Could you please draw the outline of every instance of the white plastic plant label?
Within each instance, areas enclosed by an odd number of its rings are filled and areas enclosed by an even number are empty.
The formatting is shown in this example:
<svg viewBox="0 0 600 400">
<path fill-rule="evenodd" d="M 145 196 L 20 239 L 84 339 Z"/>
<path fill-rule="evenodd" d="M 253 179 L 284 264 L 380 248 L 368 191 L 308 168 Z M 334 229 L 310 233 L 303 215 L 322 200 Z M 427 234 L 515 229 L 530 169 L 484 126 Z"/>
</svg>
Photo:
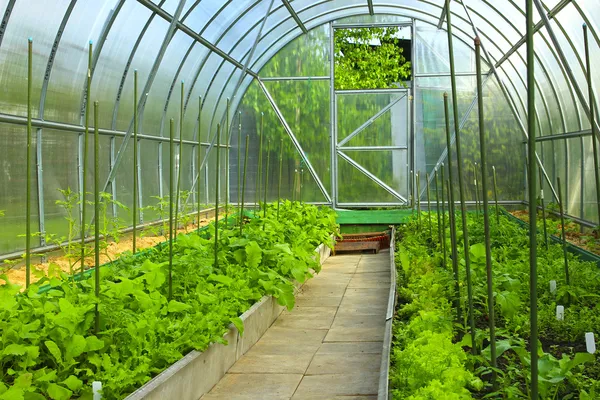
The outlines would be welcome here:
<svg viewBox="0 0 600 400">
<path fill-rule="evenodd" d="M 92 385 L 93 395 L 93 400 L 101 400 L 102 398 L 102 393 L 101 395 L 102 387 L 102 382 L 98 381 L 93 381 Z"/>
<path fill-rule="evenodd" d="M 563 321 L 564 319 L 564 306 L 560 305 L 557 305 L 556 310 L 556 319 L 559 321 Z"/>
<path fill-rule="evenodd" d="M 593 332 L 588 332 L 585 334 L 586 348 L 587 352 L 593 355 L 596 351 L 596 346 Z"/>
<path fill-rule="evenodd" d="M 557 282 L 555 280 L 551 280 L 550 283 L 550 292 L 553 294 L 555 294 L 557 289 Z"/>
</svg>

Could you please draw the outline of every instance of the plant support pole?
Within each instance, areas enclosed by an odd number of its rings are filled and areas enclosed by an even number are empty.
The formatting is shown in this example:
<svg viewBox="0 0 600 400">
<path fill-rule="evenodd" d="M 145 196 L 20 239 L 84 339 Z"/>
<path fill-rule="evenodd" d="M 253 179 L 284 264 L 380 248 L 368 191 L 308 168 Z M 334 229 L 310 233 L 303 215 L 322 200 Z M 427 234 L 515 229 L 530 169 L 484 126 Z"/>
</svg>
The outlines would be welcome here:
<svg viewBox="0 0 600 400">
<path fill-rule="evenodd" d="M 458 107 L 457 90 L 453 48 L 450 0 L 446 0 L 447 18 L 447 27 L 451 82 L 455 131 L 455 141 L 457 160 L 457 167 L 459 194 L 461 206 L 461 213 L 463 229 L 464 258 L 467 284 L 468 306 L 469 310 L 468 315 L 468 320 L 470 327 L 472 343 L 472 354 L 477 355 L 475 324 L 473 308 L 473 293 L 470 260 L 470 250 L 467 220 L 467 213 L 465 199 L 462 165 L 461 143 L 458 112 Z"/>
<path fill-rule="evenodd" d="M 570 281 L 568 261 L 567 245 L 565 229 L 564 208 L 562 198 L 561 186 L 561 182 L 560 177 L 557 177 L 557 186 L 559 198 L 559 208 L 561 224 L 561 233 L 562 245 L 564 260 L 564 268 L 566 285 L 570 285 Z"/>
<path fill-rule="evenodd" d="M 440 198 L 439 185 L 437 169 L 438 168 L 434 169 L 435 188 L 436 194 L 436 209 L 437 219 L 438 237 L 439 244 L 442 245 L 442 241 L 443 239 L 441 227 L 440 210 Z"/>
<path fill-rule="evenodd" d="M 594 170 L 596 195 L 597 215 L 598 221 L 600 221 L 600 172 L 598 162 L 598 136 L 596 132 L 595 111 L 595 105 L 593 93 L 593 86 L 591 69 L 589 47 L 587 24 L 583 24 L 585 54 L 586 66 L 586 76 L 588 87 L 589 106 L 590 110 L 589 116 L 592 133 L 593 152 L 594 162 Z"/>
<path fill-rule="evenodd" d="M 279 165 L 279 175 L 278 179 L 277 210 L 277 220 L 279 220 L 280 209 L 281 197 L 281 186 L 282 180 L 283 158 L 283 140 L 282 138 L 280 144 Z"/>
<path fill-rule="evenodd" d="M 243 205 L 241 201 L 240 193 L 241 183 L 241 146 L 242 130 L 242 126 L 241 122 L 242 114 L 240 110 L 239 114 L 238 134 L 238 138 L 237 145 L 238 143 L 237 156 L 237 164 L 238 168 L 237 173 L 237 187 L 238 211 L 239 209 L 238 215 L 239 223 L 241 226 L 243 219 Z"/>
<path fill-rule="evenodd" d="M 31 278 L 31 166 L 32 116 L 32 109 L 31 105 L 32 101 L 32 49 L 33 43 L 32 38 L 29 38 L 28 43 L 28 57 L 27 100 L 27 115 L 26 164 L 26 220 L 26 252 L 25 256 L 26 266 L 26 287 L 29 287 Z"/>
<path fill-rule="evenodd" d="M 426 173 L 426 185 L 427 199 L 428 219 L 429 231 L 429 235 L 432 239 L 433 241 L 433 235 L 432 224 L 431 211 L 430 190 L 429 179 L 429 175 L 430 174 Z"/>
<path fill-rule="evenodd" d="M 100 292 L 100 216 L 99 165 L 99 126 L 98 122 L 99 118 L 99 104 L 97 100 L 94 104 L 94 222 L 94 245 L 95 267 L 94 275 L 95 277 L 95 295 L 97 300 L 99 300 Z M 95 333 L 98 334 L 100 327 L 99 303 L 96 301 L 95 308 Z"/>
<path fill-rule="evenodd" d="M 258 212 L 260 209 L 260 191 L 261 185 L 262 163 L 262 149 L 263 141 L 264 119 L 264 113 L 261 113 L 260 127 L 259 136 L 259 150 L 256 183 L 256 193 L 255 191 L 256 208 L 258 208 Z"/>
<path fill-rule="evenodd" d="M 495 201 L 496 221 L 499 225 L 499 211 L 498 200 L 497 183 L 497 179 L 495 166 L 492 166 L 493 174 L 494 197 Z"/>
<path fill-rule="evenodd" d="M 214 241 L 215 239 L 214 248 L 214 268 L 218 268 L 218 221 L 219 199 L 219 185 L 220 163 L 220 145 L 221 127 L 219 123 L 217 126 L 217 140 L 216 167 L 215 190 L 215 228 Z"/>
<path fill-rule="evenodd" d="M 540 201 L 542 210 L 543 228 L 544 238 L 544 242 L 546 250 L 548 250 L 548 245 L 547 224 L 545 208 L 544 193 L 542 185 L 543 185 L 542 174 L 541 168 L 540 170 L 539 168 L 540 178 Z"/>
<path fill-rule="evenodd" d="M 417 209 L 417 213 L 418 229 L 420 230 L 422 225 L 421 224 L 421 213 L 420 200 L 420 196 L 416 199 Z M 416 186 L 417 192 L 415 193 L 420 193 L 420 171 L 417 171 L 416 176 Z"/>
<path fill-rule="evenodd" d="M 267 219 L 266 218 L 267 206 L 267 195 L 268 191 L 269 175 L 270 153 L 271 144 L 271 140 L 269 139 L 267 143 L 266 167 L 265 172 L 264 193 L 264 203 L 263 218 Z M 263 231 L 265 226 L 263 223 Z"/>
<path fill-rule="evenodd" d="M 183 128 L 184 106 L 184 81 L 181 81 L 180 105 L 179 126 L 179 147 L 177 167 L 177 172 L 175 206 L 175 229 L 174 238 L 176 239 L 179 226 L 179 213 L 180 203 L 181 171 L 183 151 Z"/>
<path fill-rule="evenodd" d="M 80 251 L 81 257 L 80 261 L 81 267 L 81 274 L 83 274 L 85 267 L 85 236 L 86 210 L 87 206 L 86 201 L 87 171 L 88 136 L 89 134 L 89 124 L 91 85 L 92 52 L 92 41 L 90 41 L 88 48 L 88 64 L 87 75 L 86 102 L 86 109 L 84 135 L 84 143 L 82 168 L 81 209 L 81 221 L 80 232 L 81 236 Z"/>
<path fill-rule="evenodd" d="M 455 281 L 455 307 L 457 311 L 457 322 L 463 323 L 461 305 L 461 301 L 459 281 L 458 258 L 456 228 L 456 220 L 453 189 L 452 159 L 450 125 L 449 113 L 448 94 L 444 92 L 445 126 L 446 130 L 448 169 L 448 182 L 447 189 L 448 197 L 449 219 L 450 230 L 451 248 L 452 267 Z"/>
<path fill-rule="evenodd" d="M 247 169 L 248 153 L 249 139 L 249 135 L 246 135 L 245 144 L 245 151 L 244 164 L 243 171 L 242 190 L 242 194 L 241 201 L 242 207 L 243 209 L 245 199 L 246 177 Z M 240 236 L 242 236 L 243 230 L 243 215 L 240 215 Z M 242 210 L 241 208 L 241 212 L 242 214 Z"/>
<path fill-rule="evenodd" d="M 475 195 L 476 215 L 478 218 L 479 216 L 480 207 L 479 204 L 480 203 L 479 196 L 479 190 L 477 176 L 477 163 L 474 163 L 474 181 Z"/>
<path fill-rule="evenodd" d="M 445 168 L 444 163 L 442 163 L 440 173 L 441 171 L 441 196 L 442 218 L 442 246 L 444 258 L 444 267 L 446 268 L 448 267 L 447 258 L 446 231 L 445 205 L 444 186 L 445 186 L 444 171 Z"/>
<path fill-rule="evenodd" d="M 133 153 L 133 210 L 132 233 L 133 231 L 132 254 L 136 253 L 137 230 L 138 196 L 138 175 L 137 171 L 138 165 L 138 121 L 137 102 L 138 94 L 137 90 L 138 86 L 138 72 L 136 68 L 134 71 L 134 92 L 133 107 L 134 117 L 133 134 L 134 138 Z"/>
<path fill-rule="evenodd" d="M 175 156 L 174 145 L 174 119 L 170 118 L 170 138 L 169 142 L 170 146 L 169 175 L 169 263 L 168 286 L 168 299 L 171 300 L 172 296 L 172 278 L 173 256 L 173 207 L 174 185 L 174 161 Z"/>
<path fill-rule="evenodd" d="M 226 110 L 225 133 L 226 146 L 225 155 L 225 228 L 227 229 L 228 224 L 229 190 L 229 155 L 230 133 L 231 129 L 229 121 L 230 105 L 230 100 L 231 99 L 227 98 L 226 103 Z"/>
<path fill-rule="evenodd" d="M 200 218 L 201 204 L 201 168 L 202 164 L 201 147 L 201 120 L 202 102 L 202 98 L 200 95 L 199 100 L 198 119 L 198 131 L 197 135 L 198 139 L 197 154 L 198 176 L 196 186 L 197 184 L 197 220 L 197 231 L 200 232 L 200 224 L 201 216 Z"/>
<path fill-rule="evenodd" d="M 531 386 L 530 390 L 531 398 L 537 400 L 539 396 L 538 391 L 538 327 L 537 304 L 537 225 L 536 182 L 537 178 L 536 169 L 536 152 L 535 87 L 534 64 L 535 60 L 534 45 L 534 12 L 532 0 L 526 0 L 526 22 L 527 64 L 528 122 L 528 161 L 529 165 L 528 172 L 529 215 L 530 265 L 530 345 L 531 367 Z M 557 192 L 560 193 L 560 187 Z"/>
<path fill-rule="evenodd" d="M 477 85 L 479 117 L 480 155 L 481 163 L 481 177 L 482 199 L 484 226 L 484 235 L 486 254 L 487 294 L 490 336 L 490 353 L 491 355 L 490 364 L 492 368 L 492 385 L 496 387 L 497 374 L 495 323 L 494 296 L 491 250 L 491 240 L 489 216 L 487 167 L 487 156 L 483 96 L 483 87 L 481 73 L 481 43 L 478 37 L 475 40 L 476 57 Z"/>
</svg>

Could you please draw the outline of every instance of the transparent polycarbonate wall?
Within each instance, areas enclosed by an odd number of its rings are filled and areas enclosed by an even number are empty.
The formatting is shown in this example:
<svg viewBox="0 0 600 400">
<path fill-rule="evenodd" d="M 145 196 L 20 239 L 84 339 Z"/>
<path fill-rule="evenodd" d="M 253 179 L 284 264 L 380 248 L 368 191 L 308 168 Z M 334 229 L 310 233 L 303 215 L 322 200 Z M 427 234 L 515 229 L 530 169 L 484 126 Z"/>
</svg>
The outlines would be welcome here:
<svg viewBox="0 0 600 400">
<path fill-rule="evenodd" d="M 215 204 L 217 124 L 226 122 L 227 97 L 231 99 L 230 131 L 222 130 L 220 177 L 224 183 L 226 144 L 230 135 L 230 186 L 221 186 L 220 197 L 237 201 L 246 136 L 249 142 L 246 202 L 256 201 L 260 120 L 264 112 L 263 171 L 269 171 L 268 200 L 277 198 L 275 180 L 282 155 L 282 197 L 346 206 L 382 203 L 403 204 L 402 200 L 382 188 L 382 184 L 405 198 L 410 192 L 410 167 L 427 175 L 446 162 L 442 94 L 449 90 L 449 65 L 443 0 L 291 0 L 291 9 L 278 0 L 55 0 L 0 0 L 0 143 L 3 151 L 0 161 L 0 208 L 6 214 L 0 221 L 0 255 L 24 248 L 25 157 L 27 101 L 27 39 L 33 40 L 32 96 L 33 136 L 33 230 L 53 233 L 60 237 L 66 234 L 65 212 L 56 202 L 63 198 L 59 190 L 81 191 L 83 132 L 87 99 L 99 102 L 100 174 L 104 189 L 129 208 L 133 206 L 132 183 L 136 171 L 141 183 L 139 200 L 144 223 L 161 217 L 156 201 L 169 193 L 169 119 L 174 119 L 175 136 L 183 135 L 181 189 L 188 192 L 198 180 L 202 204 Z M 552 195 L 561 176 L 568 214 L 597 223 L 594 175 L 583 42 L 583 22 L 589 27 L 591 60 L 600 59 L 600 11 L 596 0 L 536 0 L 535 68 L 539 158 L 552 185 L 544 183 L 545 200 L 556 202 Z M 462 128 L 469 199 L 473 199 L 475 165 L 478 161 L 477 109 L 473 107 L 475 87 L 473 41 L 478 31 L 484 47 L 484 88 L 485 125 L 490 136 L 490 164 L 496 166 L 501 200 L 525 201 L 525 155 L 526 103 L 525 26 L 524 3 L 513 0 L 465 0 L 451 3 L 457 78 L 458 112 Z M 412 30 L 414 75 L 405 94 L 353 97 L 333 96 L 330 84 L 330 24 L 409 23 Z M 354 138 L 356 147 L 376 143 L 408 149 L 375 153 L 332 150 L 332 134 L 340 122 L 340 114 L 332 114 L 333 105 L 378 104 L 396 102 L 378 123 Z M 133 74 L 136 69 L 139 79 L 140 169 L 132 171 Z M 85 94 L 89 41 L 93 44 L 90 95 Z M 130 211 L 116 207 L 109 210 L 129 221 Z M 363 166 L 381 181 L 375 182 L 348 160 Z M 179 130 L 182 81 L 184 109 L 183 130 Z M 600 69 L 593 63 L 593 87 L 600 81 Z M 382 132 L 390 129 L 401 136 L 391 137 Z M 86 190 L 93 188 L 89 170 Z M 196 205 L 195 193 L 188 199 Z"/>
</svg>

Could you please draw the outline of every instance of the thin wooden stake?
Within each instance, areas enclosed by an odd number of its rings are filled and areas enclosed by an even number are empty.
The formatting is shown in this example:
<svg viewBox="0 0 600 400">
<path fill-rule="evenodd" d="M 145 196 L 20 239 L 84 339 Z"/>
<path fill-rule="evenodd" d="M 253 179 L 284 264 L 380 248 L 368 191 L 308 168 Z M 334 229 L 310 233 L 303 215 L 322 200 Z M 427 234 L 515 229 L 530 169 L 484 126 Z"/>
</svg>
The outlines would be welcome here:
<svg viewBox="0 0 600 400">
<path fill-rule="evenodd" d="M 92 41 L 90 41 L 88 48 L 88 60 L 87 79 L 86 96 L 85 100 L 86 104 L 84 135 L 84 144 L 82 166 L 81 210 L 81 228 L 80 226 L 81 234 L 80 251 L 81 257 L 80 261 L 81 265 L 81 274 L 83 275 L 85 268 L 85 236 L 86 230 L 85 225 L 87 217 L 86 214 L 87 204 L 86 200 L 87 178 L 87 169 L 89 125 L 90 104 L 91 98 L 91 79 L 92 57 Z"/>
<path fill-rule="evenodd" d="M 200 232 L 200 222 L 201 218 L 200 214 L 201 208 L 201 175 L 202 171 L 201 169 L 202 161 L 201 148 L 200 143 L 197 147 L 197 163 L 198 175 L 196 184 L 197 194 L 197 221 L 198 219 L 197 228 L 197 232 Z M 201 141 L 201 133 L 202 127 L 201 122 L 202 102 L 202 98 L 200 95 L 199 99 L 198 118 L 197 116 L 198 124 L 198 133 L 197 135 L 199 144 Z"/>
<path fill-rule="evenodd" d="M 181 81 L 180 105 L 179 126 L 179 149 L 177 167 L 176 193 L 175 220 L 175 229 L 174 238 L 177 239 L 177 232 L 179 228 L 180 195 L 181 181 L 181 170 L 183 154 L 183 129 L 184 107 L 184 81 Z"/>
<path fill-rule="evenodd" d="M 280 211 L 281 195 L 282 172 L 283 164 L 283 139 L 281 139 L 280 146 L 279 167 L 278 187 L 278 191 L 277 198 L 278 198 L 277 205 L 277 220 L 279 220 Z"/>
<path fill-rule="evenodd" d="M 494 197 L 495 201 L 496 221 L 499 225 L 499 209 L 498 200 L 497 183 L 497 179 L 495 166 L 492 166 L 493 174 Z"/>
<path fill-rule="evenodd" d="M 245 154 L 243 171 L 242 192 L 242 198 L 241 202 L 242 206 L 240 213 L 240 236 L 242 236 L 243 230 L 243 209 L 245 197 L 246 180 L 247 164 L 248 158 L 249 136 L 250 135 L 246 135 L 245 146 Z"/>
<path fill-rule="evenodd" d="M 133 135 L 134 139 L 133 152 L 133 215 L 132 227 L 133 231 L 132 253 L 136 255 L 137 233 L 138 198 L 138 121 L 137 105 L 138 87 L 138 72 L 136 68 L 134 71 L 134 93 L 133 110 L 134 114 Z"/>
<path fill-rule="evenodd" d="M 99 104 L 97 100 L 94 104 L 94 215 L 95 227 L 94 231 L 95 235 L 94 240 L 95 269 L 94 273 L 95 277 L 95 296 L 98 301 L 100 297 L 100 215 L 99 162 L 99 125 L 98 121 L 99 113 Z M 100 327 L 100 322 L 99 305 L 97 301 L 95 305 L 95 333 L 98 334 Z"/>
<path fill-rule="evenodd" d="M 28 62 L 27 95 L 27 123 L 26 156 L 26 212 L 26 251 L 25 255 L 26 265 L 26 288 L 30 286 L 31 280 L 31 177 L 32 173 L 31 169 L 32 137 L 32 70 L 33 59 L 32 50 L 33 43 L 32 38 L 29 38 L 28 43 Z"/>
<path fill-rule="evenodd" d="M 214 248 L 214 268 L 218 268 L 218 229 L 219 231 L 218 222 L 219 198 L 219 186 L 220 164 L 220 144 L 221 128 L 220 123 L 217 127 L 217 140 L 216 167 L 215 190 L 215 230 L 214 241 L 215 239 Z"/>
<path fill-rule="evenodd" d="M 170 120 L 170 138 L 169 142 L 170 146 L 169 175 L 169 263 L 168 286 L 168 299 L 172 300 L 172 280 L 173 258 L 173 253 L 174 223 L 173 225 L 174 207 L 173 201 L 174 193 L 174 185 L 175 153 L 175 147 L 174 140 L 175 130 L 173 117 Z"/>
</svg>

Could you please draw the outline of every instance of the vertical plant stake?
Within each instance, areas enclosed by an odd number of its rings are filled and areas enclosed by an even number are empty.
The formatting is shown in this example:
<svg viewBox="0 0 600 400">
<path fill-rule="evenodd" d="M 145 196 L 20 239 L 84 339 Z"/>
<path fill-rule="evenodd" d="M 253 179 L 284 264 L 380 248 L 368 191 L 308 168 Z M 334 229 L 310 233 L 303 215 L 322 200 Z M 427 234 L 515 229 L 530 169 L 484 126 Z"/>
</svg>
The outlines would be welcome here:
<svg viewBox="0 0 600 400">
<path fill-rule="evenodd" d="M 440 244 L 441 247 L 443 239 L 441 227 L 440 208 L 440 198 L 439 185 L 437 169 L 438 168 L 434 169 L 435 188 L 436 194 L 436 210 L 437 218 L 438 236 L 438 240 Z"/>
<path fill-rule="evenodd" d="M 179 226 L 180 197 L 181 179 L 181 171 L 183 152 L 183 128 L 184 106 L 184 81 L 181 81 L 180 105 L 179 126 L 179 130 L 178 161 L 176 166 L 177 172 L 176 186 L 175 203 L 175 227 L 174 238 L 176 239 Z"/>
<path fill-rule="evenodd" d="M 557 177 L 557 183 L 560 218 L 561 222 L 561 233 L 562 245 L 564 261 L 564 268 L 566 285 L 570 285 L 570 281 L 568 261 L 567 244 L 565 230 L 564 208 L 561 189 L 561 182 L 560 177 Z"/>
<path fill-rule="evenodd" d="M 138 72 L 136 68 L 134 71 L 134 96 L 133 107 L 134 115 L 133 134 L 134 138 L 133 153 L 133 207 L 132 226 L 133 232 L 132 253 L 136 254 L 137 230 L 138 199 L 138 175 L 137 171 L 138 165 L 138 124 L 137 101 L 138 91 L 137 93 L 138 81 Z"/>
<path fill-rule="evenodd" d="M 271 144 L 271 140 L 269 139 L 267 143 L 267 154 L 266 165 L 265 174 L 264 195 L 264 203 L 263 218 L 265 218 L 266 220 L 267 206 L 267 197 L 269 180 L 270 154 Z M 265 228 L 265 226 L 263 222 L 263 231 Z"/>
<path fill-rule="evenodd" d="M 543 226 L 544 242 L 546 249 L 547 251 L 548 249 L 548 244 L 547 225 L 545 207 L 544 195 L 543 186 L 542 171 L 540 167 L 539 171 L 540 183 L 540 200 L 542 211 Z"/>
<path fill-rule="evenodd" d="M 260 211 L 260 191 L 261 187 L 262 165 L 262 149 L 263 141 L 264 119 L 264 113 L 261 113 L 260 127 L 259 136 L 259 152 L 257 172 L 256 183 L 255 201 L 257 210 Z"/>
<path fill-rule="evenodd" d="M 468 320 L 470 327 L 472 342 L 472 353 L 477 355 L 475 323 L 473 308 L 473 293 L 470 260 L 470 248 L 467 221 L 467 214 L 464 189 L 465 189 L 462 167 L 463 162 L 461 152 L 460 129 L 459 124 L 457 90 L 452 35 L 451 11 L 450 0 L 446 0 L 448 45 L 449 50 L 450 72 L 452 92 L 455 133 L 455 140 L 457 160 L 459 194 L 461 206 L 461 213 L 463 230 L 464 257 L 467 285 L 468 311 Z"/>
<path fill-rule="evenodd" d="M 481 70 L 481 43 L 478 37 L 475 39 L 476 59 L 477 91 L 478 93 L 479 125 L 480 148 L 481 168 L 481 178 L 482 198 L 484 225 L 484 237 L 486 253 L 487 296 L 490 336 L 490 364 L 492 368 L 492 382 L 495 388 L 497 378 L 496 370 L 497 366 L 496 357 L 496 339 L 495 334 L 494 295 L 491 254 L 491 240 L 489 216 L 488 191 L 487 164 L 487 155 L 485 131 L 485 126 L 483 98 L 483 88 Z"/>
<path fill-rule="evenodd" d="M 420 171 L 417 171 L 416 176 L 416 195 L 415 199 L 417 207 L 417 213 L 418 229 L 421 229 L 422 226 L 421 221 L 421 217 L 420 196 Z"/>
<path fill-rule="evenodd" d="M 90 40 L 88 50 L 88 64 L 87 77 L 86 98 L 85 97 L 86 106 L 84 136 L 84 144 L 82 166 L 81 210 L 81 226 L 80 228 L 81 232 L 80 245 L 81 249 L 80 252 L 81 274 L 83 274 L 85 267 L 85 236 L 86 210 L 87 206 L 86 201 L 87 173 L 87 161 L 88 147 L 89 125 L 90 104 L 91 94 L 91 77 L 92 55 L 92 42 Z"/>
<path fill-rule="evenodd" d="M 477 217 L 479 217 L 479 192 L 477 176 L 477 163 L 474 163 L 474 183 L 475 193 L 476 213 Z"/>
<path fill-rule="evenodd" d="M 282 179 L 283 157 L 283 140 L 282 138 L 280 144 L 279 165 L 279 175 L 278 179 L 277 206 L 277 220 L 279 220 L 280 209 L 281 197 L 281 187 Z"/>
<path fill-rule="evenodd" d="M 456 228 L 456 218 L 454 206 L 453 182 L 452 165 L 450 127 L 448 94 L 444 92 L 444 99 L 445 121 L 448 161 L 448 177 L 447 189 L 448 197 L 449 219 L 451 246 L 451 251 L 452 265 L 455 282 L 455 307 L 457 311 L 457 322 L 462 323 L 462 318 L 461 301 L 459 281 L 458 258 Z"/>
<path fill-rule="evenodd" d="M 173 232 L 174 228 L 173 219 L 173 214 L 174 180 L 175 149 L 174 142 L 174 119 L 170 118 L 170 138 L 169 142 L 170 146 L 169 178 L 169 255 L 168 292 L 168 297 L 170 301 L 172 297 L 172 278 L 173 256 Z"/>
<path fill-rule="evenodd" d="M 27 115 L 26 164 L 26 220 L 26 251 L 25 255 L 26 263 L 26 287 L 29 287 L 31 278 L 31 160 L 32 122 L 32 110 L 31 106 L 32 100 L 32 49 L 33 43 L 32 38 L 28 38 L 28 67 L 27 90 Z"/>
<path fill-rule="evenodd" d="M 429 231 L 429 235 L 433 240 L 432 225 L 431 212 L 430 191 L 429 179 L 429 175 L 430 174 L 426 173 L 426 183 L 427 199 L 428 219 Z"/>
<path fill-rule="evenodd" d="M 230 133 L 231 129 L 229 122 L 230 103 L 230 99 L 227 97 L 226 104 L 226 110 L 225 133 L 225 138 L 226 142 L 225 144 L 226 148 L 225 153 L 225 229 L 228 225 L 228 221 L 229 185 L 229 155 Z"/>
<path fill-rule="evenodd" d="M 446 235 L 446 228 L 445 207 L 445 203 L 444 188 L 445 184 L 444 173 L 445 167 L 443 162 L 441 165 L 441 198 L 442 216 L 441 221 L 442 219 L 442 246 L 444 258 L 444 266 L 446 267 L 448 266 L 447 259 Z"/>
<path fill-rule="evenodd" d="M 495 166 L 492 166 L 493 174 L 494 197 L 495 201 L 496 221 L 499 225 L 499 209 L 498 202 L 497 183 L 497 179 Z"/>
<path fill-rule="evenodd" d="M 202 129 L 201 122 L 202 100 L 202 96 L 199 97 L 198 122 L 198 132 L 197 136 L 198 140 L 197 155 L 197 165 L 198 175 L 196 184 L 197 186 L 197 231 L 200 232 L 200 225 L 201 197 L 201 174 L 202 170 L 201 165 L 202 165 L 201 154 L 201 127 Z"/>
<path fill-rule="evenodd" d="M 95 295 L 98 301 L 99 300 L 100 290 L 100 206 L 99 173 L 99 126 L 98 122 L 99 112 L 99 104 L 97 100 L 94 104 L 94 222 L 94 245 L 95 267 L 94 276 L 95 274 Z M 95 333 L 98 334 L 100 327 L 99 305 L 96 301 L 95 308 Z"/>
<path fill-rule="evenodd" d="M 533 18 L 534 18 L 533 0 L 526 0 L 526 32 L 527 74 L 528 136 L 528 160 L 529 166 L 528 171 L 529 219 L 530 271 L 530 340 L 531 378 L 530 397 L 537 400 L 539 396 L 538 383 L 538 353 L 537 349 L 538 339 L 537 293 L 537 206 L 535 201 L 536 195 L 536 132 L 535 80 L 534 69 L 535 61 L 534 38 L 535 31 Z"/>
<path fill-rule="evenodd" d="M 248 153 L 249 139 L 249 135 L 246 135 L 245 144 L 245 152 L 243 172 L 242 189 L 242 197 L 241 203 L 243 209 L 245 199 L 246 177 L 247 169 Z M 242 236 L 243 230 L 243 213 L 241 208 L 240 210 L 240 236 Z"/>
<path fill-rule="evenodd" d="M 237 186 L 238 210 L 238 215 L 239 223 L 241 226 L 243 219 L 243 213 L 242 209 L 243 205 L 242 204 L 240 195 L 241 181 L 241 149 L 242 127 L 241 120 L 243 114 L 239 111 L 238 138 L 237 142 L 238 146 L 237 153 L 237 164 L 238 168 L 237 175 Z"/>
<path fill-rule="evenodd" d="M 220 124 L 217 127 L 217 136 L 216 147 L 217 151 L 216 156 L 216 167 L 215 190 L 215 230 L 214 241 L 215 239 L 214 248 L 214 268 L 218 268 L 218 222 L 219 212 L 218 214 L 219 206 L 219 185 L 220 163 L 220 141 L 221 129 Z"/>
<path fill-rule="evenodd" d="M 598 136 L 596 131 L 595 110 L 595 103 L 593 93 L 593 87 L 589 48 L 588 31 L 587 24 L 583 23 L 584 42 L 586 65 L 586 76 L 588 87 L 588 92 L 590 112 L 590 124 L 592 133 L 592 137 L 594 161 L 594 171 L 596 195 L 597 214 L 600 219 L 600 173 L 598 161 L 598 142 L 597 144 Z"/>
</svg>

